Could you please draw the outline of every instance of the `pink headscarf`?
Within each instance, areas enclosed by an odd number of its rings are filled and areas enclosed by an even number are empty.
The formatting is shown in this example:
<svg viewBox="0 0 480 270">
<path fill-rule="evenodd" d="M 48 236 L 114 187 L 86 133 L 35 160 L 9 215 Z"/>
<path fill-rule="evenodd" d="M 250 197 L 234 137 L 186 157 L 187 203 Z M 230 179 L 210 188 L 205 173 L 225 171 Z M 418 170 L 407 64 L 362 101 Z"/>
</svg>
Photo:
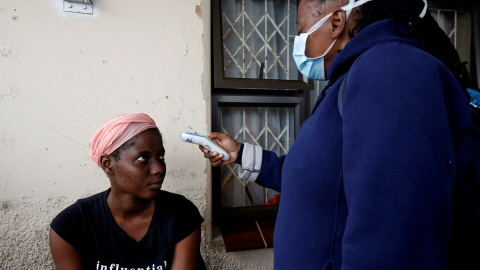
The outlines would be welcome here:
<svg viewBox="0 0 480 270">
<path fill-rule="evenodd" d="M 143 131 L 152 128 L 157 128 L 154 120 L 147 115 L 142 113 L 135 114 L 120 115 L 110 120 L 101 126 L 95 133 L 93 137 L 90 141 L 90 145 L 91 149 L 90 156 L 97 164 L 100 168 L 100 156 L 103 154 L 109 155 L 130 139 Z"/>
</svg>

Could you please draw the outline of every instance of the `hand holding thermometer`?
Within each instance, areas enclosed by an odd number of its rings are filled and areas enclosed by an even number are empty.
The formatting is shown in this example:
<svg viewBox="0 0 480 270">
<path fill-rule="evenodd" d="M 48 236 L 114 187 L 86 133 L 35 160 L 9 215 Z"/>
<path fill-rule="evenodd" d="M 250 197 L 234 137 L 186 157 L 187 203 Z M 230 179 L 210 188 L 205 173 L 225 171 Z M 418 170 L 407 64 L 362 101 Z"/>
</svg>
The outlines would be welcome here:
<svg viewBox="0 0 480 270">
<path fill-rule="evenodd" d="M 180 135 L 181 139 L 186 142 L 200 145 L 204 147 L 211 152 L 216 152 L 220 154 L 224 154 L 222 160 L 227 161 L 230 159 L 230 155 L 222 148 L 219 146 L 208 137 L 199 134 L 186 132 L 182 132 Z"/>
</svg>

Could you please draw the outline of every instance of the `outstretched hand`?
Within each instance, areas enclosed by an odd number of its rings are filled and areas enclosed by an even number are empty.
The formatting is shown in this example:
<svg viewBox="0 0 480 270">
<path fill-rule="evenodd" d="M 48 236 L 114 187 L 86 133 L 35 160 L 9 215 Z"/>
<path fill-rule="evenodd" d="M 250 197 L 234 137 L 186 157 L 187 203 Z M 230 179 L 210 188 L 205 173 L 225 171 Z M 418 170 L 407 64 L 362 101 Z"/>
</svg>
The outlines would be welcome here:
<svg viewBox="0 0 480 270">
<path fill-rule="evenodd" d="M 207 134 L 207 138 L 208 137 L 230 154 L 230 159 L 226 161 L 222 160 L 224 154 L 220 154 L 216 151 L 211 152 L 203 146 L 199 146 L 200 150 L 204 153 L 204 157 L 210 160 L 213 167 L 225 166 L 229 164 L 234 163 L 238 155 L 238 153 L 241 147 L 241 144 L 227 134 L 225 133 L 219 133 L 215 132 L 213 133 Z"/>
</svg>

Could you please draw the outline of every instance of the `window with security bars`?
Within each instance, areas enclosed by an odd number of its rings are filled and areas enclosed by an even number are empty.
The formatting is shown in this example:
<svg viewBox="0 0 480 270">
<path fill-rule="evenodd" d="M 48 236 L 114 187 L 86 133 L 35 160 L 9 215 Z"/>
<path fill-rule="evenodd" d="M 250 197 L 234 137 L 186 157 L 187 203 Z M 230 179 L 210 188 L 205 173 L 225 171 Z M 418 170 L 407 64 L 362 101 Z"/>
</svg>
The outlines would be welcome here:
<svg viewBox="0 0 480 270">
<path fill-rule="evenodd" d="M 296 18 L 298 0 L 212 0 L 213 47 L 214 65 L 214 88 L 243 89 L 313 89 L 312 82 L 307 80 L 297 69 L 292 55 L 294 37 L 297 35 Z"/>
<path fill-rule="evenodd" d="M 235 140 L 262 146 L 263 149 L 269 150 L 274 152 L 279 156 L 287 154 L 290 147 L 293 142 L 295 133 L 294 126 L 294 108 L 290 107 L 222 107 L 220 109 L 220 116 L 221 132 L 230 134 Z M 254 183 L 249 184 L 248 181 L 240 179 L 238 175 L 238 164 L 233 164 L 221 168 L 221 181 L 222 207 L 240 207 L 249 206 L 272 205 L 278 204 L 279 193 L 267 188 L 262 187 Z"/>
<path fill-rule="evenodd" d="M 279 156 L 287 154 L 294 140 L 301 123 L 306 117 L 305 95 L 286 91 L 279 92 L 274 95 L 256 92 L 248 94 L 228 91 L 212 94 L 212 126 L 213 130 L 228 134 L 239 142 L 253 144 L 274 152 Z M 250 183 L 238 177 L 238 163 L 213 169 L 212 189 L 213 195 L 213 214 L 214 224 L 220 226 L 224 242 L 225 250 L 230 251 L 271 247 L 273 243 L 273 231 L 276 215 L 281 194 L 271 189 L 263 187 L 255 183 Z"/>
<path fill-rule="evenodd" d="M 286 80 L 293 79 L 298 80 L 298 73 L 290 56 L 292 40 L 296 33 L 296 25 L 293 16 L 289 16 L 291 12 L 296 12 L 296 1 L 291 0 L 283 1 L 245 1 L 223 0 L 221 13 L 222 23 L 224 66 L 225 77 L 236 78 L 247 78 L 282 79 Z"/>
</svg>

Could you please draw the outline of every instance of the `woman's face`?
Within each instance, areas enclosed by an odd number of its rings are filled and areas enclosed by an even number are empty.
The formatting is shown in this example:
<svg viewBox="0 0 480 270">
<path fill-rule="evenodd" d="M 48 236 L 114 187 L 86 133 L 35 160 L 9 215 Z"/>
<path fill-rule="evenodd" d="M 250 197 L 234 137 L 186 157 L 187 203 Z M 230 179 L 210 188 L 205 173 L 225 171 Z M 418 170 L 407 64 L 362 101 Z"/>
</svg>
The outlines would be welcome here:
<svg viewBox="0 0 480 270">
<path fill-rule="evenodd" d="M 319 5 L 307 0 L 300 1 L 298 8 L 297 23 L 298 33 L 305 33 L 316 23 L 324 17 L 339 8 L 341 6 L 337 6 L 330 4 Z M 330 29 L 330 18 L 319 28 L 308 36 L 306 43 L 305 55 L 310 58 L 314 58 L 323 55 L 334 41 L 333 35 Z M 325 69 L 327 69 L 336 52 L 335 48 L 333 48 L 324 56 Z"/>
<path fill-rule="evenodd" d="M 124 149 L 120 152 L 119 160 L 112 159 L 112 167 L 113 173 L 110 177 L 113 192 L 117 192 L 130 195 L 134 197 L 146 200 L 154 199 L 158 195 L 163 183 L 166 172 L 166 165 L 164 159 L 165 151 L 160 133 L 155 129 L 149 129 L 140 133 L 132 140 L 133 144 L 131 147 Z"/>
</svg>

